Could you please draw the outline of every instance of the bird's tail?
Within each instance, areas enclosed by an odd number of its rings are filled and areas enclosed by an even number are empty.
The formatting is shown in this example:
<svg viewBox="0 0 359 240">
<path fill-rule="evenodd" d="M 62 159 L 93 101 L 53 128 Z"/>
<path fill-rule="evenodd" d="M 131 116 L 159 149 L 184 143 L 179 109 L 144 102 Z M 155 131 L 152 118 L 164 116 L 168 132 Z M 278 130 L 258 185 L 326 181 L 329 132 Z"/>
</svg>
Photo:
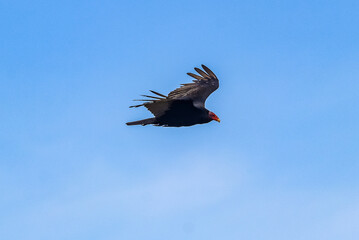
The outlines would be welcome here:
<svg viewBox="0 0 359 240">
<path fill-rule="evenodd" d="M 144 125 L 142 126 L 149 124 L 156 124 L 156 119 L 154 118 L 147 118 L 149 119 L 140 120 L 138 121 L 128 122 L 125 124 L 130 126 L 133 125 Z"/>
</svg>

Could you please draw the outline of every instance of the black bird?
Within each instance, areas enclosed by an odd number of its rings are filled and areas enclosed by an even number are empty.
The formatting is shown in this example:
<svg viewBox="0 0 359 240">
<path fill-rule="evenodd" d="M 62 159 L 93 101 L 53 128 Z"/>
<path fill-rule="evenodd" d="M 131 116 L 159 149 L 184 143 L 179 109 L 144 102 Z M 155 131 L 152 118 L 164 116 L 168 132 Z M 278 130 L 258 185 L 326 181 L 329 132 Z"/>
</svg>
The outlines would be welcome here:
<svg viewBox="0 0 359 240">
<path fill-rule="evenodd" d="M 171 92 L 166 96 L 157 92 L 150 90 L 156 96 L 141 95 L 150 99 L 136 100 L 134 101 L 146 101 L 142 104 L 133 106 L 129 108 L 145 106 L 155 117 L 142 120 L 125 123 L 128 125 L 145 125 L 152 124 L 156 126 L 174 127 L 189 126 L 200 124 L 207 123 L 213 120 L 220 122 L 220 119 L 212 112 L 205 108 L 205 102 L 208 96 L 219 87 L 219 82 L 216 76 L 209 68 L 204 65 L 202 65 L 203 70 L 198 68 L 194 68 L 199 75 L 191 73 L 186 73 L 190 76 L 194 78 L 193 83 L 180 84 L 183 85 Z"/>
</svg>

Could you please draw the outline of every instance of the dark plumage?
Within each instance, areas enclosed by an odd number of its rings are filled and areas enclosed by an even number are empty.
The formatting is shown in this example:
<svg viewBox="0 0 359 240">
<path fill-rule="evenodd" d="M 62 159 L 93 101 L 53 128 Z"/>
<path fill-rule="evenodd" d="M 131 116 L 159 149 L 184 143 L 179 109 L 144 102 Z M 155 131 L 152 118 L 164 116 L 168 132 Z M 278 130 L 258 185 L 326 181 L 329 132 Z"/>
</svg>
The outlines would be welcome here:
<svg viewBox="0 0 359 240">
<path fill-rule="evenodd" d="M 145 101 L 145 103 L 133 106 L 129 108 L 145 106 L 155 117 L 142 120 L 125 123 L 128 125 L 145 125 L 152 124 L 158 126 L 176 127 L 207 123 L 213 120 L 220 122 L 219 118 L 212 112 L 205 108 L 205 102 L 208 96 L 219 87 L 219 83 L 215 74 L 206 66 L 202 65 L 203 70 L 198 68 L 194 68 L 199 75 L 191 73 L 186 73 L 190 76 L 194 78 L 193 83 L 181 84 L 182 86 L 171 92 L 167 96 L 151 90 L 150 91 L 157 96 L 141 95 L 149 99 L 137 100 L 134 101 Z"/>
</svg>

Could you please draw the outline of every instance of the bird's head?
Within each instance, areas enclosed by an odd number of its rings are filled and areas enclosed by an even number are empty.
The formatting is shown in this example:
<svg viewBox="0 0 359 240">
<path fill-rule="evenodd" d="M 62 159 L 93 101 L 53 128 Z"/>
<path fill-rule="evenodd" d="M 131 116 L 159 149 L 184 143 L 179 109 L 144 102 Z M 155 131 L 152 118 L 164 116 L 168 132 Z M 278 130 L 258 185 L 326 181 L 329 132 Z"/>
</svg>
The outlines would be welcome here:
<svg viewBox="0 0 359 240">
<path fill-rule="evenodd" d="M 208 115 L 211 120 L 216 120 L 214 121 L 220 122 L 220 120 L 217 115 L 210 111 L 209 111 Z"/>
</svg>

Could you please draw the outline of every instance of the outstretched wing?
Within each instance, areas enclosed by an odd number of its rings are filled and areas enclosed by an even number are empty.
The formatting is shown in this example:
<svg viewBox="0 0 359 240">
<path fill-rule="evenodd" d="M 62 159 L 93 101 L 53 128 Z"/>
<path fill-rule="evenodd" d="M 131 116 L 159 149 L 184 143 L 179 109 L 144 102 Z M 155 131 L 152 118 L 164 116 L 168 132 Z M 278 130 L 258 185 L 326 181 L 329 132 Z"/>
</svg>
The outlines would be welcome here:
<svg viewBox="0 0 359 240">
<path fill-rule="evenodd" d="M 204 107 L 207 97 L 219 87 L 219 82 L 216 76 L 209 68 L 202 64 L 204 71 L 198 68 L 194 68 L 199 75 L 191 73 L 186 73 L 190 76 L 194 78 L 193 83 L 181 84 L 182 86 L 169 93 L 167 96 L 151 90 L 150 91 L 157 96 L 141 95 L 149 99 L 134 100 L 137 101 L 145 101 L 145 103 L 137 105 L 130 107 L 137 107 L 144 106 L 156 117 L 162 116 L 167 111 L 171 109 L 171 106 L 174 101 L 178 102 L 182 100 L 186 101 L 191 100 L 194 106 L 199 107 Z"/>
<path fill-rule="evenodd" d="M 150 98 L 148 99 L 137 99 L 133 101 L 146 101 L 143 103 L 138 105 L 130 106 L 130 108 L 144 106 L 156 117 L 160 117 L 161 116 L 168 110 L 169 110 L 172 100 L 168 99 L 167 98 L 166 96 L 157 92 L 150 90 L 153 93 L 157 95 L 158 96 L 141 95 L 144 97 Z"/>
<path fill-rule="evenodd" d="M 193 100 L 194 104 L 197 106 L 204 106 L 204 104 L 209 95 L 213 92 L 219 87 L 219 83 L 218 79 L 214 73 L 210 69 L 204 65 L 201 65 L 204 71 L 198 68 L 194 68 L 199 75 L 191 73 L 186 73 L 190 76 L 194 78 L 193 83 L 181 84 L 182 86 L 169 93 L 167 99 L 189 99 Z"/>
</svg>

